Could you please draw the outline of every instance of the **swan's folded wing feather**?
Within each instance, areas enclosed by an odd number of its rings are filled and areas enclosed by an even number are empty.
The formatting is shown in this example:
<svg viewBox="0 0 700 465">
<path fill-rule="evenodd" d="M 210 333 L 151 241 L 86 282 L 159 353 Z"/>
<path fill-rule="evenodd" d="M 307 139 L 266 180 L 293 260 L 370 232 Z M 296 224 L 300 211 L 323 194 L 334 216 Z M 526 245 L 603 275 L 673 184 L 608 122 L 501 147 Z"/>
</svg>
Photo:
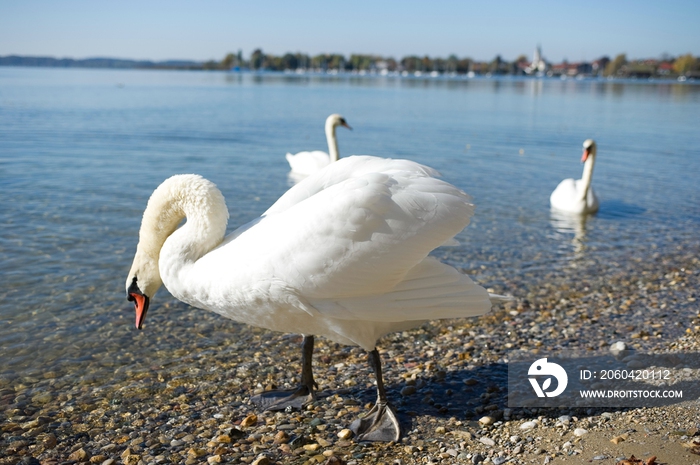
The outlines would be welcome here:
<svg viewBox="0 0 700 465">
<path fill-rule="evenodd" d="M 408 272 L 425 258 L 430 251 L 444 243 L 465 228 L 473 211 L 468 196 L 457 188 L 425 174 L 401 170 L 390 173 L 368 173 L 333 184 L 279 212 L 274 212 L 217 251 L 226 255 L 226 260 L 254 273 L 258 269 L 263 279 L 279 279 L 308 299 L 346 298 L 377 294 L 392 290 Z"/>
<path fill-rule="evenodd" d="M 287 153 L 286 158 L 290 166 L 292 172 L 299 174 L 312 174 L 322 169 L 330 164 L 330 156 L 326 153 L 322 151 L 306 151 L 295 154 Z"/>
<path fill-rule="evenodd" d="M 490 296 L 484 288 L 476 284 L 467 276 L 429 256 L 411 270 L 401 282 L 392 290 L 383 294 L 346 299 L 337 299 L 315 300 L 310 303 L 325 316 L 342 320 L 379 321 L 383 322 L 404 321 L 416 321 L 447 318 L 458 318 L 482 315 L 491 309 Z"/>
<path fill-rule="evenodd" d="M 366 156 L 350 156 L 329 164 L 318 171 L 312 171 L 311 175 L 291 188 L 274 203 L 263 215 L 269 215 L 283 211 L 298 203 L 303 201 L 319 192 L 336 184 L 374 172 L 381 172 L 389 174 L 399 171 L 406 172 L 412 172 L 422 176 L 439 177 L 439 173 L 431 168 L 412 161 L 400 159 L 390 159 L 364 155 Z"/>
</svg>

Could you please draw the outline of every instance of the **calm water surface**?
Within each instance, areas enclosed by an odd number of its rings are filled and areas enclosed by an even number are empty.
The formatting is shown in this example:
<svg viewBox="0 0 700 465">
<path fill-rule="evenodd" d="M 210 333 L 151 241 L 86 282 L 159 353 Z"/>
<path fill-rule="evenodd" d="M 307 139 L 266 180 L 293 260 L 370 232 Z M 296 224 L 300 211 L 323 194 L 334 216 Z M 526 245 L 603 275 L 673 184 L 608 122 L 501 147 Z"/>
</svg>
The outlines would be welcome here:
<svg viewBox="0 0 700 465">
<path fill-rule="evenodd" d="M 340 155 L 361 154 L 407 158 L 433 166 L 474 197 L 478 213 L 461 237 L 462 246 L 441 251 L 440 256 L 475 275 L 476 280 L 517 296 L 534 290 L 555 271 L 570 280 L 577 277 L 567 271 L 578 259 L 617 264 L 648 253 L 697 246 L 700 223 L 700 86 L 692 84 L 539 80 L 420 80 L 389 78 L 330 78 L 191 72 L 0 68 L 0 277 L 0 380 L 32 380 L 49 370 L 67 378 L 90 376 L 105 385 L 123 366 L 143 364 L 138 351 L 165 365 L 182 339 L 200 336 L 205 347 L 229 338 L 233 327 L 243 335 L 246 331 L 205 312 L 190 311 L 161 289 L 148 316 L 151 328 L 171 325 L 175 336 L 157 335 L 164 353 L 152 351 L 147 333 L 133 330 L 133 309 L 124 297 L 124 283 L 135 249 L 141 215 L 151 191 L 164 179 L 176 173 L 196 172 L 216 182 L 226 197 L 231 214 L 229 230 L 259 215 L 290 186 L 284 153 L 326 148 L 323 124 L 328 113 L 342 113 L 355 130 L 338 129 Z M 583 221 L 556 218 L 549 211 L 548 196 L 562 178 L 581 176 L 580 146 L 585 138 L 595 138 L 599 148 L 593 184 L 601 201 L 600 213 Z M 520 276 L 519 289 L 508 288 L 510 274 Z"/>
</svg>

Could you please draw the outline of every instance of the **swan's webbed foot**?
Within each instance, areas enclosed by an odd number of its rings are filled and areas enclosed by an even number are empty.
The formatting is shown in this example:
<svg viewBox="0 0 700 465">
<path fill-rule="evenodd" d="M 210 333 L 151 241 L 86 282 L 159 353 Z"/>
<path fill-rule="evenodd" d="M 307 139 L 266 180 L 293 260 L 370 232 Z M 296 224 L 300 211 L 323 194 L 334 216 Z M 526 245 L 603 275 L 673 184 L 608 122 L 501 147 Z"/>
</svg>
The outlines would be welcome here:
<svg viewBox="0 0 700 465">
<path fill-rule="evenodd" d="M 383 382 L 381 366 L 381 360 L 378 352 L 376 348 L 369 353 L 369 362 L 374 371 L 377 384 L 377 401 L 370 411 L 363 417 L 354 421 L 349 428 L 354 432 L 356 441 L 370 441 L 395 442 L 399 440 L 401 435 L 401 428 L 395 412 L 388 402 Z"/>
<path fill-rule="evenodd" d="M 388 403 L 378 401 L 367 414 L 363 417 L 354 421 L 349 428 L 354 432 L 356 441 L 366 441 L 397 442 L 400 438 L 401 432 L 400 425 L 395 413 L 392 408 Z"/>
<path fill-rule="evenodd" d="M 281 411 L 289 409 L 296 410 L 300 410 L 305 406 L 317 399 L 316 392 L 312 386 L 301 385 L 295 390 L 277 390 L 264 392 L 251 398 L 251 402 L 263 410 L 276 411 Z"/>
<path fill-rule="evenodd" d="M 295 390 L 277 390 L 264 392 L 251 398 L 251 402 L 260 408 L 272 411 L 280 411 L 290 409 L 300 410 L 305 406 L 317 399 L 316 389 L 318 386 L 313 377 L 312 366 L 311 362 L 312 358 L 314 343 L 314 336 L 304 336 L 302 344 L 302 364 L 301 385 Z"/>
</svg>

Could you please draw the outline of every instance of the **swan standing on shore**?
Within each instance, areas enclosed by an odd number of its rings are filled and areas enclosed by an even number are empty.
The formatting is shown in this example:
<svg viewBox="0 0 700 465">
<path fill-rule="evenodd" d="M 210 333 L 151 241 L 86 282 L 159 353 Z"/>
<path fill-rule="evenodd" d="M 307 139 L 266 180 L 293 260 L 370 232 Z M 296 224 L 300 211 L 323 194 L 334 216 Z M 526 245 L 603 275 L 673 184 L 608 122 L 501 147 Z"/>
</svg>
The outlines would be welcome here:
<svg viewBox="0 0 700 465">
<path fill-rule="evenodd" d="M 328 153 L 321 151 L 305 151 L 295 154 L 287 153 L 286 158 L 290 166 L 292 173 L 297 176 L 307 176 L 320 170 L 339 159 L 339 154 L 336 133 L 336 127 L 341 126 L 352 130 L 343 117 L 338 114 L 332 114 L 326 119 L 325 128 L 325 132 L 328 145 Z"/>
<path fill-rule="evenodd" d="M 291 188 L 261 216 L 224 237 L 229 214 L 223 196 L 213 183 L 197 175 L 176 175 L 163 182 L 152 194 L 143 216 L 136 253 L 126 283 L 127 298 L 135 304 L 137 328 L 141 329 L 151 300 L 162 284 L 180 301 L 244 323 L 272 330 L 305 334 L 301 386 L 295 391 L 265 393 L 256 399 L 265 407 L 282 407 L 299 398 L 307 402 L 316 398 L 311 362 L 314 334 L 342 344 L 358 345 L 366 350 L 377 380 L 377 403 L 369 413 L 351 425 L 358 440 L 397 441 L 401 429 L 384 390 L 377 341 L 388 333 L 410 329 L 430 320 L 484 315 L 491 307 L 491 299 L 501 300 L 452 267 L 427 256 L 434 249 L 450 241 L 468 224 L 474 209 L 467 194 L 436 177 L 437 171 L 408 160 L 396 160 L 365 156 L 354 156 L 340 160 Z"/>
<path fill-rule="evenodd" d="M 550 197 L 550 203 L 552 208 L 560 211 L 577 214 L 594 213 L 599 209 L 599 202 L 591 185 L 594 165 L 597 151 L 596 143 L 591 139 L 587 139 L 583 144 L 583 154 L 581 160 L 584 165 L 582 179 L 576 180 L 571 178 L 563 180 L 552 193 Z"/>
</svg>

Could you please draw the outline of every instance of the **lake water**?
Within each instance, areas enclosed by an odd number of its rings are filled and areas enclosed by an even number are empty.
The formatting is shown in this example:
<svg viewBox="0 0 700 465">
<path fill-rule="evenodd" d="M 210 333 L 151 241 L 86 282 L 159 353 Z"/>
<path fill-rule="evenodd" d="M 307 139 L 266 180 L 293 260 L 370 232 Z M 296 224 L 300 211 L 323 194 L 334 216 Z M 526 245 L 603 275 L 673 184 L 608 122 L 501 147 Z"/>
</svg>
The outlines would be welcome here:
<svg viewBox="0 0 700 465">
<path fill-rule="evenodd" d="M 532 299 L 549 286 L 582 279 L 590 280 L 593 291 L 618 270 L 634 270 L 634 262 L 650 257 L 698 250 L 700 221 L 700 85 L 667 82 L 623 82 L 498 79 L 419 79 L 232 74 L 213 72 L 0 68 L 0 280 L 0 386 L 13 382 L 39 388 L 46 376 L 58 387 L 78 381 L 107 387 L 123 372 L 176 363 L 215 349 L 233 336 L 243 341 L 251 329 L 222 322 L 214 315 L 178 304 L 163 288 L 153 301 L 146 332 L 133 329 L 133 307 L 124 297 L 124 283 L 135 249 L 142 211 L 151 192 L 164 179 L 176 173 L 199 173 L 221 187 L 231 212 L 230 229 L 261 214 L 290 186 L 284 153 L 326 148 L 323 126 L 327 114 L 343 113 L 353 130 L 337 129 L 341 156 L 364 154 L 412 159 L 440 170 L 446 179 L 471 194 L 478 209 L 471 225 L 459 237 L 463 245 L 439 251 L 437 255 L 473 275 L 477 281 L 498 291 Z M 599 213 L 581 222 L 558 218 L 550 214 L 548 197 L 561 179 L 581 176 L 581 143 L 589 137 L 597 140 L 598 154 L 593 183 L 602 205 Z M 578 274 L 581 268 L 600 270 L 592 275 Z"/>
</svg>

